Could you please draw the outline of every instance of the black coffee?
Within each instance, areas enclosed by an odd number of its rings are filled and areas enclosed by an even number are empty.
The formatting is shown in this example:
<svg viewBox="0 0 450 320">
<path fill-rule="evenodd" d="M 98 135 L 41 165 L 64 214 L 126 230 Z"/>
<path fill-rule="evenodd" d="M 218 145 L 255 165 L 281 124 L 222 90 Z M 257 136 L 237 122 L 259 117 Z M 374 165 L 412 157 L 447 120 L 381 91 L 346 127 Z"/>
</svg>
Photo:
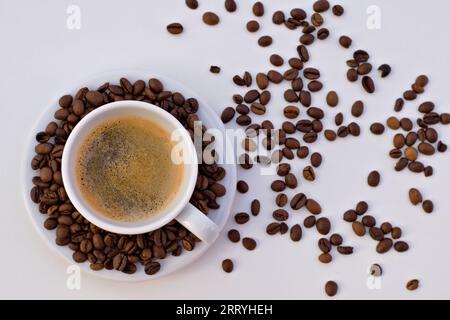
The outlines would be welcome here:
<svg viewBox="0 0 450 320">
<path fill-rule="evenodd" d="M 170 134 L 152 121 L 139 117 L 127 116 L 106 121 L 92 130 L 79 149 L 77 156 L 77 182 L 82 195 L 89 205 L 111 219 L 130 222 L 144 219 L 156 215 L 162 211 L 174 197 L 178 190 L 182 180 L 183 168 L 182 164 L 175 164 L 171 159 L 171 154 L 173 143 L 170 138 Z"/>
</svg>

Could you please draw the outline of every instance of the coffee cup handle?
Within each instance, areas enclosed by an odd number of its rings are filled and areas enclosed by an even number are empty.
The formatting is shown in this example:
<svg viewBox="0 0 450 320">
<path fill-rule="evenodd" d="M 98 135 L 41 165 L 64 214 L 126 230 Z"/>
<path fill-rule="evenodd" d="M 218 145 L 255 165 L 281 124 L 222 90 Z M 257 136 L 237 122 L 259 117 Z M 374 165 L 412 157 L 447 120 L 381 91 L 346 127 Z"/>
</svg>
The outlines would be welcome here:
<svg viewBox="0 0 450 320">
<path fill-rule="evenodd" d="M 209 218 L 192 204 L 188 203 L 188 204 L 183 210 L 176 218 L 178 222 L 190 231 L 202 241 L 208 244 L 212 243 L 219 235 L 219 227 Z"/>
</svg>

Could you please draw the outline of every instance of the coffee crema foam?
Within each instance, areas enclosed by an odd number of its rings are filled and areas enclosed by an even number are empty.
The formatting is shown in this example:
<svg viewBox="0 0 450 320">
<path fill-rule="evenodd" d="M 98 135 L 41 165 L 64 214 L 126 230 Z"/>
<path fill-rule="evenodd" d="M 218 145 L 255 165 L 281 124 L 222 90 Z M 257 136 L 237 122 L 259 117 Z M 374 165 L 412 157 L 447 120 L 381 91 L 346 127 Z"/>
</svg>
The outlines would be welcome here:
<svg viewBox="0 0 450 320">
<path fill-rule="evenodd" d="M 127 222 L 138 221 L 158 214 L 171 202 L 178 191 L 183 175 L 183 165 L 174 163 L 171 159 L 171 152 L 173 145 L 169 133 L 152 121 L 139 117 L 128 116 L 109 120 L 92 129 L 78 151 L 76 168 L 77 182 L 82 195 L 89 205 L 97 211 L 112 219 Z"/>
</svg>

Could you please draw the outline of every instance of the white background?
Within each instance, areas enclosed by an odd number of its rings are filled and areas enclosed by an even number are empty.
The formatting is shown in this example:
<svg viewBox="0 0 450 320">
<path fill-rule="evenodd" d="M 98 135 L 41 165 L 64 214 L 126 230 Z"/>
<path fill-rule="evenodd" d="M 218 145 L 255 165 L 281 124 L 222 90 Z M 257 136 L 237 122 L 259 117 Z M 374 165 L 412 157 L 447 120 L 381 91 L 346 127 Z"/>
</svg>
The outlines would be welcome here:
<svg viewBox="0 0 450 320">
<path fill-rule="evenodd" d="M 427 92 L 417 101 L 406 105 L 402 115 L 417 116 L 416 107 L 421 100 L 433 100 L 440 112 L 449 112 L 448 84 L 450 47 L 447 38 L 450 3 L 446 1 L 377 0 L 339 1 L 346 7 L 345 15 L 340 18 L 325 13 L 326 24 L 332 31 L 329 40 L 313 44 L 311 66 L 320 66 L 326 90 L 337 90 L 341 99 L 339 106 L 332 110 L 325 106 L 323 93 L 315 96 L 313 104 L 327 109 L 326 125 L 331 126 L 334 113 L 344 112 L 346 124 L 352 120 L 349 111 L 352 101 L 363 99 L 367 108 L 359 122 L 364 126 L 360 139 L 348 138 L 332 143 L 321 140 L 312 147 L 324 155 L 323 165 L 317 170 L 318 180 L 313 183 L 300 182 L 299 189 L 321 202 L 324 215 L 331 219 L 334 231 L 342 233 L 346 244 L 355 245 L 355 254 L 346 257 L 336 253 L 330 266 L 318 263 L 317 232 L 305 229 L 302 242 L 294 243 L 287 236 L 268 237 L 264 227 L 271 219 L 274 197 L 269 187 L 271 177 L 259 177 L 256 172 L 237 172 L 250 183 L 250 193 L 236 196 L 234 211 L 248 210 L 252 194 L 262 199 L 262 213 L 240 229 L 242 235 L 253 236 L 258 242 L 257 250 L 248 253 L 241 245 L 229 243 L 224 234 L 200 260 L 181 271 L 166 278 L 142 283 L 116 283 L 83 274 L 80 290 L 71 291 L 66 288 L 66 262 L 48 249 L 32 227 L 23 204 L 20 178 L 24 151 L 31 129 L 47 105 L 67 90 L 83 84 L 83 80 L 105 71 L 135 68 L 145 68 L 182 82 L 201 95 L 218 112 L 231 103 L 231 94 L 241 92 L 231 81 L 232 76 L 245 70 L 255 72 L 269 70 L 268 56 L 277 52 L 287 59 L 294 55 L 299 33 L 270 23 L 272 12 L 277 9 L 288 10 L 298 5 L 298 1 L 265 1 L 267 14 L 259 19 L 263 28 L 256 34 L 245 32 L 245 22 L 252 18 L 250 1 L 239 1 L 239 10 L 232 14 L 225 12 L 222 1 L 201 1 L 201 7 L 195 11 L 188 9 L 182 0 L 154 1 L 40 1 L 0 0 L 0 105 L 2 124 L 0 128 L 1 145 L 0 172 L 1 221 L 0 226 L 0 298 L 38 298 L 205 299 L 238 299 L 251 298 L 284 299 L 324 298 L 323 284 L 331 278 L 340 284 L 338 298 L 401 298 L 450 298 L 450 253 L 448 249 L 450 160 L 449 152 L 424 160 L 435 167 L 435 175 L 429 179 L 408 172 L 394 173 L 392 159 L 387 157 L 393 132 L 380 136 L 371 135 L 367 128 L 372 121 L 384 121 L 392 112 L 393 101 L 410 85 L 418 74 L 425 73 L 431 77 Z M 405 240 L 410 243 L 410 251 L 404 254 L 392 252 L 382 256 L 375 253 L 375 242 L 368 238 L 359 239 L 352 233 L 350 225 L 342 221 L 342 213 L 364 199 L 370 203 L 370 212 L 380 221 L 388 221 L 403 228 Z M 376 77 L 377 93 L 370 97 L 357 85 L 348 83 L 345 78 L 345 62 L 353 51 L 341 49 L 336 43 L 340 34 L 348 34 L 355 40 L 352 49 L 363 48 L 370 51 L 372 64 L 391 63 L 394 72 L 385 81 Z M 419 185 L 425 197 L 434 201 L 436 209 L 431 216 L 408 203 L 407 189 Z M 287 84 L 270 88 L 277 98 L 271 102 L 269 116 L 274 123 L 282 123 L 281 110 L 286 104 L 280 96 Z M 384 270 L 380 290 L 369 290 L 366 285 L 368 267 L 373 263 L 380 263 Z M 81 30 L 68 30 L 66 8 L 74 3 L 81 8 Z M 381 10 L 381 30 L 368 30 L 366 8 L 377 4 Z M 214 28 L 201 23 L 201 13 L 212 9 L 221 15 L 221 23 Z M 369 188 L 366 183 L 367 173 L 375 168 L 381 172 L 382 180 L 378 189 Z M 172 21 L 182 22 L 186 31 L 179 36 L 169 35 L 164 28 Z M 220 268 L 222 259 L 230 257 L 235 263 L 235 272 L 226 275 Z M 274 36 L 274 44 L 268 48 L 260 48 L 255 41 L 263 34 Z M 410 293 L 403 287 L 410 278 L 421 279 L 421 289 Z M 300 223 L 307 214 L 302 211 L 292 214 L 288 224 Z M 209 72 L 209 65 L 220 65 L 223 71 L 217 76 Z M 450 129 L 439 126 L 438 131 L 448 143 Z M 297 175 L 307 162 L 298 160 L 293 166 Z M 312 1 L 300 1 L 310 11 Z M 229 228 L 236 226 L 230 218 Z"/>
</svg>

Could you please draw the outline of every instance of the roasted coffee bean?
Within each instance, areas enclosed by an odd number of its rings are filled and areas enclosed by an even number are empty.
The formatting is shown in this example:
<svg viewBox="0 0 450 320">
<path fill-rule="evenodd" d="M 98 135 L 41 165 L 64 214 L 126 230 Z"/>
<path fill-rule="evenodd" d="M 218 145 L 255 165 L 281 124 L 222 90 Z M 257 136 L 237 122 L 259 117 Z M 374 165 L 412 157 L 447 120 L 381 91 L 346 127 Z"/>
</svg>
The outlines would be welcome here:
<svg viewBox="0 0 450 320">
<path fill-rule="evenodd" d="M 267 225 L 266 229 L 266 233 L 270 235 L 274 235 L 280 232 L 281 228 L 281 224 L 277 222 L 274 222 Z"/>
<path fill-rule="evenodd" d="M 305 228 L 310 228 L 314 227 L 316 223 L 316 219 L 315 216 L 311 215 L 311 216 L 306 217 L 304 220 L 303 224 Z"/>
<path fill-rule="evenodd" d="M 239 180 L 237 183 L 237 191 L 241 193 L 245 193 L 248 192 L 249 188 L 248 184 L 244 181 L 243 180 Z"/>
<path fill-rule="evenodd" d="M 337 132 L 337 136 L 338 136 L 342 138 L 346 137 L 347 135 L 348 137 L 349 131 L 348 127 L 344 126 L 342 126 L 338 128 Z"/>
<path fill-rule="evenodd" d="M 402 233 L 402 232 L 401 228 L 397 227 L 393 227 L 391 231 L 391 235 L 393 239 L 399 239 L 401 237 Z"/>
<path fill-rule="evenodd" d="M 312 68 L 307 68 L 303 70 L 304 77 L 307 79 L 311 80 L 315 80 L 320 78 L 320 71 L 318 69 Z"/>
<path fill-rule="evenodd" d="M 306 107 L 309 107 L 311 104 L 311 95 L 309 91 L 301 90 L 299 96 L 299 100 L 302 105 Z"/>
<path fill-rule="evenodd" d="M 332 130 L 327 129 L 327 130 L 324 131 L 324 135 L 327 140 L 332 141 L 336 140 L 337 134 Z"/>
<path fill-rule="evenodd" d="M 343 240 L 342 236 L 338 234 L 335 233 L 330 236 L 330 243 L 335 246 L 338 246 L 342 244 Z"/>
<path fill-rule="evenodd" d="M 349 37 L 344 35 L 339 38 L 339 43 L 342 47 L 347 48 L 349 48 L 350 47 L 352 43 L 352 39 Z"/>
<path fill-rule="evenodd" d="M 285 16 L 283 12 L 281 11 L 276 11 L 273 13 L 272 20 L 273 23 L 278 25 L 281 24 L 285 22 Z"/>
<path fill-rule="evenodd" d="M 432 201 L 430 200 L 425 200 L 424 202 L 423 200 L 422 206 L 423 210 L 427 213 L 432 213 L 434 208 L 434 205 Z"/>
<path fill-rule="evenodd" d="M 372 70 L 372 65 L 369 63 L 363 63 L 358 66 L 357 71 L 359 75 L 365 75 L 369 74 Z"/>
<path fill-rule="evenodd" d="M 311 199 L 307 199 L 305 204 L 306 206 L 306 207 L 311 214 L 317 215 L 321 213 L 321 207 L 319 203 L 313 199 L 309 198 Z"/>
<path fill-rule="evenodd" d="M 328 239 L 324 238 L 320 238 L 322 239 L 319 239 L 318 244 L 319 249 L 324 253 L 326 253 L 330 252 L 332 247 L 331 243 Z"/>
<path fill-rule="evenodd" d="M 413 124 L 411 120 L 408 118 L 402 118 L 400 121 L 400 126 L 403 130 L 408 131 L 409 131 L 413 128 Z"/>
<path fill-rule="evenodd" d="M 237 8 L 237 5 L 235 0 L 225 0 L 224 6 L 225 4 L 225 9 L 229 12 L 235 12 Z"/>
<path fill-rule="evenodd" d="M 380 240 L 384 239 L 384 233 L 380 228 L 374 227 L 370 227 L 369 232 L 370 237 L 375 240 L 378 241 L 382 241 Z"/>
<path fill-rule="evenodd" d="M 422 162 L 417 161 L 413 161 L 408 164 L 408 168 L 411 172 L 420 173 L 424 171 L 424 167 L 425 167 Z"/>
<path fill-rule="evenodd" d="M 373 216 L 369 215 L 367 215 L 363 217 L 362 220 L 363 225 L 370 228 L 370 227 L 374 227 L 376 224 L 376 220 Z"/>
<path fill-rule="evenodd" d="M 438 135 L 437 131 L 433 128 L 427 128 L 425 132 L 425 139 L 432 143 L 436 142 L 438 139 Z"/>
<path fill-rule="evenodd" d="M 288 69 L 288 70 L 284 72 L 283 77 L 284 79 L 288 81 L 292 81 L 296 79 L 298 76 L 299 71 L 297 69 L 293 68 L 292 69 Z"/>
<path fill-rule="evenodd" d="M 435 148 L 431 144 L 424 142 L 423 142 L 418 145 L 418 149 L 421 154 L 427 155 L 431 155 L 435 153 Z"/>
<path fill-rule="evenodd" d="M 375 85 L 371 77 L 367 76 L 364 76 L 362 79 L 362 85 L 365 90 L 369 93 L 373 93 L 375 90 Z"/>
<path fill-rule="evenodd" d="M 315 179 L 315 174 L 314 170 L 312 166 L 306 166 L 303 170 L 303 176 L 306 180 L 310 181 L 314 181 Z"/>
<path fill-rule="evenodd" d="M 295 133 L 296 129 L 295 125 L 292 122 L 286 121 L 282 123 L 282 128 L 286 133 L 291 134 Z"/>
<path fill-rule="evenodd" d="M 332 256 L 328 253 L 324 253 L 320 254 L 318 259 L 319 259 L 320 262 L 326 264 L 331 262 L 332 260 Z"/>
<path fill-rule="evenodd" d="M 369 210 L 369 206 L 366 201 L 359 201 L 356 205 L 356 210 L 355 208 L 356 214 L 360 216 L 364 214 Z"/>
<path fill-rule="evenodd" d="M 296 188 L 298 184 L 297 180 L 294 174 L 290 173 L 289 173 L 285 176 L 285 180 L 286 186 L 292 189 Z"/>
<path fill-rule="evenodd" d="M 344 118 L 343 120 L 343 115 L 340 111 L 337 115 L 336 113 L 335 119 L 335 123 L 338 127 L 339 126 L 343 123 Z M 331 131 L 333 130 L 329 130 L 327 131 Z"/>
<path fill-rule="evenodd" d="M 252 11 L 255 16 L 260 17 L 264 15 L 264 7 L 263 3 L 258 1 L 259 2 L 255 2 L 252 7 Z"/>
<path fill-rule="evenodd" d="M 350 82 L 354 82 L 358 80 L 358 74 L 356 70 L 357 69 L 348 69 L 347 74 L 347 78 Z"/>
<path fill-rule="evenodd" d="M 407 290 L 412 291 L 416 290 L 419 286 L 419 280 L 415 279 L 411 280 L 409 280 L 406 285 Z"/>
<path fill-rule="evenodd" d="M 402 134 L 398 133 L 400 134 L 396 134 L 393 138 L 393 145 L 396 147 L 394 148 L 401 149 L 405 144 L 405 138 Z"/>
<path fill-rule="evenodd" d="M 374 122 L 370 127 L 370 130 L 372 133 L 376 135 L 380 135 L 384 133 L 385 128 L 383 124 L 378 122 Z"/>
<path fill-rule="evenodd" d="M 353 222 L 357 220 L 357 214 L 355 210 L 349 209 L 351 210 L 348 210 L 344 213 L 343 218 L 346 222 Z"/>
<path fill-rule="evenodd" d="M 410 147 L 414 145 L 416 143 L 418 136 L 415 132 L 409 132 L 406 137 L 405 140 L 405 144 Z"/>
<path fill-rule="evenodd" d="M 362 101 L 358 100 L 359 101 L 354 102 L 353 106 L 352 104 L 351 112 L 354 117 L 358 117 L 361 116 L 364 110 L 364 105 Z"/>
<path fill-rule="evenodd" d="M 183 32 L 183 26 L 179 23 L 172 23 L 168 25 L 167 26 L 167 31 L 172 34 L 179 34 Z"/>
<path fill-rule="evenodd" d="M 223 111 L 221 117 L 221 119 L 223 123 L 227 123 L 232 120 L 235 114 L 235 110 L 231 107 L 226 107 Z"/>
<path fill-rule="evenodd" d="M 227 273 L 229 273 L 233 271 L 233 264 L 232 260 L 228 259 L 226 259 L 222 261 L 222 269 Z"/>
<path fill-rule="evenodd" d="M 270 63 L 273 65 L 278 67 L 283 65 L 284 64 L 284 60 L 280 55 L 276 54 L 272 54 L 270 57 Z"/>
<path fill-rule="evenodd" d="M 393 228 L 392 229 L 392 225 L 388 222 L 385 222 L 381 224 L 380 228 L 384 234 L 387 234 L 391 232 Z"/>
<path fill-rule="evenodd" d="M 290 58 L 288 61 L 289 65 L 293 68 L 299 70 L 301 70 L 303 67 L 303 63 L 301 59 L 297 58 Z"/>
<path fill-rule="evenodd" d="M 270 70 L 267 74 L 268 79 L 272 82 L 276 84 L 277 84 L 283 81 L 283 77 L 278 71 L 274 70 Z M 286 93 L 285 96 L 286 98 Z"/>
<path fill-rule="evenodd" d="M 406 242 L 402 241 L 397 241 L 394 245 L 394 249 L 398 252 L 404 252 L 408 250 L 409 249 L 409 245 Z"/>
<path fill-rule="evenodd" d="M 228 231 L 228 234 L 227 234 L 230 241 L 236 243 L 240 241 L 240 234 L 238 230 L 232 229 Z"/>
<path fill-rule="evenodd" d="M 403 93 L 403 98 L 408 101 L 409 101 L 413 100 L 417 98 L 417 93 L 412 90 L 408 90 Z"/>
<path fill-rule="evenodd" d="M 325 292 L 328 296 L 332 297 L 336 295 L 338 290 L 338 286 L 336 282 L 332 281 L 327 281 L 325 285 Z M 321 0 L 317 2 L 326 2 L 328 1 Z"/>
<path fill-rule="evenodd" d="M 269 80 L 267 76 L 263 73 L 258 73 L 256 76 L 256 82 L 258 86 L 261 90 L 263 90 L 267 88 L 269 84 Z"/>
<path fill-rule="evenodd" d="M 349 246 L 338 246 L 337 249 L 338 252 L 343 255 L 348 255 L 353 254 L 353 247 Z"/>
<path fill-rule="evenodd" d="M 159 272 L 161 266 L 159 265 L 161 264 L 155 261 L 150 261 L 150 262 L 145 264 L 144 267 L 145 273 L 149 275 L 153 275 Z"/>
<path fill-rule="evenodd" d="M 312 166 L 317 168 L 318 167 L 321 165 L 322 161 L 322 157 L 320 153 L 316 152 L 315 151 L 312 155 L 311 153 L 311 162 Z"/>
<path fill-rule="evenodd" d="M 424 168 L 424 173 L 425 177 L 429 177 L 433 175 L 433 168 L 430 166 L 428 166 Z"/>
<path fill-rule="evenodd" d="M 260 26 L 258 22 L 254 20 L 249 20 L 251 21 L 248 21 L 246 25 L 246 29 L 250 32 L 257 32 L 260 28 Z"/>
<path fill-rule="evenodd" d="M 307 46 L 312 44 L 313 43 L 315 39 L 313 35 L 311 34 L 304 34 L 300 36 L 299 41 L 302 45 Z"/>
<path fill-rule="evenodd" d="M 326 28 L 320 28 L 317 32 L 317 38 L 320 40 L 324 40 L 328 38 L 330 34 L 330 31 Z"/>
<path fill-rule="evenodd" d="M 440 152 L 445 152 L 447 149 L 447 145 L 441 141 L 439 141 L 437 145 L 437 150 Z"/>
<path fill-rule="evenodd" d="M 250 111 L 249 107 L 246 105 L 241 103 L 236 106 L 236 111 L 240 114 L 248 114 Z"/>
<path fill-rule="evenodd" d="M 256 199 L 254 199 L 251 203 L 251 212 L 253 216 L 255 216 L 259 215 L 260 211 L 260 201 Z"/>
<path fill-rule="evenodd" d="M 220 73 L 221 69 L 219 66 L 210 66 L 210 72 L 216 74 Z"/>
<path fill-rule="evenodd" d="M 389 153 L 390 157 L 396 159 L 400 158 L 402 155 L 402 151 L 399 149 L 393 148 L 395 149 L 391 149 Z"/>
<path fill-rule="evenodd" d="M 429 101 L 426 101 L 419 105 L 418 110 L 420 112 L 425 114 L 433 111 L 435 106 L 433 102 Z"/>
<path fill-rule="evenodd" d="M 370 57 L 368 53 L 366 51 L 362 50 L 356 50 L 353 55 L 353 58 L 359 63 L 363 63 L 368 61 Z"/>
<path fill-rule="evenodd" d="M 394 107 L 394 111 L 399 112 L 403 109 L 404 104 L 404 100 L 401 98 L 397 98 L 399 99 L 396 99 Z"/>
<path fill-rule="evenodd" d="M 316 12 L 323 12 L 327 11 L 330 7 L 330 5 L 328 1 L 326 0 L 319 0 L 315 2 L 314 2 L 313 6 L 313 10 Z"/>
<path fill-rule="evenodd" d="M 298 193 L 294 195 L 295 196 L 291 199 L 290 204 L 291 208 L 295 210 L 299 210 L 301 208 L 306 205 L 307 200 L 306 196 L 302 193 Z M 311 204 L 310 205 L 311 207 Z"/>
<path fill-rule="evenodd" d="M 329 233 L 331 226 L 330 222 L 328 218 L 322 217 L 323 218 L 319 218 L 316 222 L 316 227 L 318 232 L 323 235 L 327 235 Z"/>
<path fill-rule="evenodd" d="M 422 202 L 423 200 L 422 194 L 421 193 L 418 189 L 414 188 L 411 188 L 408 193 L 410 201 L 413 205 L 416 205 Z"/>
<path fill-rule="evenodd" d="M 332 7 L 332 11 L 335 16 L 342 16 L 344 12 L 344 8 L 340 5 L 335 5 Z"/>
<path fill-rule="evenodd" d="M 440 116 L 440 122 L 445 125 L 450 124 L 450 114 L 448 113 L 442 113 Z"/>
<path fill-rule="evenodd" d="M 330 107 L 334 107 L 338 105 L 339 99 L 337 93 L 334 91 L 329 91 L 326 98 L 327 103 Z"/>
<path fill-rule="evenodd" d="M 286 163 L 282 163 L 277 166 L 277 174 L 280 176 L 285 176 L 290 172 L 291 168 L 290 164 Z"/>
<path fill-rule="evenodd" d="M 294 119 L 299 116 L 300 110 L 295 106 L 288 106 L 283 109 L 284 116 L 289 119 Z"/>
<path fill-rule="evenodd" d="M 275 202 L 278 207 L 283 207 L 287 204 L 288 200 L 288 199 L 287 195 L 283 193 L 279 193 L 276 197 Z"/>
<path fill-rule="evenodd" d="M 288 232 L 289 231 L 289 227 L 285 222 L 281 222 L 280 225 L 280 234 L 282 235 Z"/>
<path fill-rule="evenodd" d="M 300 148 L 300 142 L 295 138 L 294 138 L 290 137 L 292 138 L 287 138 L 285 142 L 285 146 L 290 149 L 296 149 Z"/>
<path fill-rule="evenodd" d="M 301 159 L 303 159 L 307 157 L 309 153 L 309 148 L 306 146 L 301 146 L 297 151 L 297 156 Z"/>
<path fill-rule="evenodd" d="M 250 124 L 251 124 L 252 120 L 251 119 L 248 115 L 241 115 L 236 118 L 236 123 L 242 126 L 246 126 Z"/>
<path fill-rule="evenodd" d="M 310 107 L 309 109 L 308 107 L 307 113 L 309 116 L 315 119 L 322 119 L 324 118 L 324 114 L 323 110 L 317 107 Z"/>
<path fill-rule="evenodd" d="M 383 78 L 387 77 L 391 72 L 391 67 L 387 64 L 383 64 L 378 67 L 378 71 L 380 72 L 380 76 Z"/>
<path fill-rule="evenodd" d="M 199 5 L 197 0 L 185 0 L 186 6 L 189 8 L 194 10 L 198 8 Z"/>
<path fill-rule="evenodd" d="M 246 237 L 242 239 L 242 241 L 243 245 L 246 249 L 251 251 L 255 249 L 257 245 L 256 241 L 254 239 L 247 237 Z"/>
<path fill-rule="evenodd" d="M 304 86 L 303 81 L 301 78 L 297 78 L 295 79 L 291 82 L 291 86 L 292 90 L 296 91 L 300 91 L 302 90 Z"/>
<path fill-rule="evenodd" d="M 286 147 L 282 149 L 282 153 L 283 157 L 287 158 L 285 159 L 290 159 L 290 160 L 294 158 L 294 154 L 293 154 L 292 150 Z M 280 160 L 281 162 L 281 159 Z"/>
<path fill-rule="evenodd" d="M 354 232 L 356 235 L 361 237 L 365 235 L 366 231 L 365 227 L 361 222 L 357 221 L 353 221 L 352 224 L 352 228 Z"/>
<path fill-rule="evenodd" d="M 272 37 L 265 35 L 266 36 L 261 36 L 258 40 L 258 44 L 262 47 L 267 47 L 271 45 L 273 41 Z"/>
<path fill-rule="evenodd" d="M 216 25 L 220 22 L 220 19 L 218 15 L 212 12 L 205 12 L 202 17 L 203 22 L 206 24 L 211 26 Z"/>
<path fill-rule="evenodd" d="M 296 242 L 301 240 L 302 236 L 302 229 L 300 225 L 298 224 L 296 224 L 292 226 L 290 230 L 290 237 L 292 241 Z"/>
<path fill-rule="evenodd" d="M 388 238 L 384 238 L 383 240 L 379 241 L 376 247 L 376 251 L 381 254 L 383 254 L 387 252 L 391 249 L 393 245 L 393 241 L 392 240 Z"/>
<path fill-rule="evenodd" d="M 321 90 L 323 88 L 323 84 L 319 81 L 318 80 L 314 80 L 308 83 L 308 87 L 309 91 L 313 92 L 317 92 Z"/>
<path fill-rule="evenodd" d="M 390 129 L 395 130 L 399 129 L 400 127 L 400 122 L 397 117 L 391 116 L 386 120 L 386 124 Z"/>
<path fill-rule="evenodd" d="M 280 192 L 284 190 L 285 190 L 286 186 L 285 182 L 281 180 L 274 180 L 271 185 L 271 189 L 276 192 Z"/>
<path fill-rule="evenodd" d="M 378 171 L 371 171 L 368 176 L 367 181 L 369 186 L 373 187 L 377 187 L 379 185 L 380 179 L 380 175 Z"/>
<path fill-rule="evenodd" d="M 235 214 L 235 219 L 236 223 L 240 224 L 244 224 L 248 222 L 250 218 L 250 217 L 247 213 L 243 212 L 242 212 Z"/>
<path fill-rule="evenodd" d="M 282 209 L 276 209 L 272 214 L 272 216 L 275 220 L 280 221 L 285 221 L 289 218 L 289 214 L 286 210 Z"/>
<path fill-rule="evenodd" d="M 324 20 L 321 14 L 317 13 L 313 13 L 311 17 L 311 21 L 312 25 L 316 27 L 320 27 L 324 22 Z"/>
</svg>

